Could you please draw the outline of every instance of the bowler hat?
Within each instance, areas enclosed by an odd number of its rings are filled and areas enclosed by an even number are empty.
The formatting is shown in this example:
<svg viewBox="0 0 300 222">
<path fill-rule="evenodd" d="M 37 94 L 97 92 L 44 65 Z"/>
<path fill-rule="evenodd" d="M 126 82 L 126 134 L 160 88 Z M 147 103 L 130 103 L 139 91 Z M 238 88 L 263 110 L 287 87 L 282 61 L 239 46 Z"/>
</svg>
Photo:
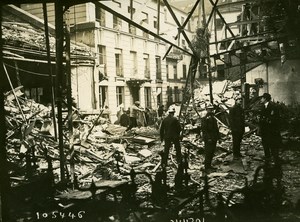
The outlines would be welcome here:
<svg viewBox="0 0 300 222">
<path fill-rule="evenodd" d="M 272 100 L 271 99 L 271 95 L 269 93 L 265 93 L 261 96 L 264 98 L 268 101 Z"/>
</svg>

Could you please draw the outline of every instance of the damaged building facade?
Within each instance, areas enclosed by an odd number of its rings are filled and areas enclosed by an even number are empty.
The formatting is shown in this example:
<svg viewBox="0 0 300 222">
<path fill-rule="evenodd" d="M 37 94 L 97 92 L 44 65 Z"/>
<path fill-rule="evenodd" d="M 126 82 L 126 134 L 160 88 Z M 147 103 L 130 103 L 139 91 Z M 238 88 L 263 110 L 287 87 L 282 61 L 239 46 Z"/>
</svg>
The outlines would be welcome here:
<svg viewBox="0 0 300 222">
<path fill-rule="evenodd" d="M 187 53 L 183 53 L 174 47 L 167 55 L 167 44 L 159 39 L 154 37 L 119 18 L 116 14 L 108 12 L 90 3 L 73 6 L 67 11 L 66 20 L 71 29 L 71 37 L 74 41 L 86 44 L 97 57 L 94 66 L 94 73 L 89 72 L 82 74 L 73 73 L 73 95 L 81 110 L 101 109 L 106 105 L 110 108 L 113 120 L 115 120 L 117 112 L 122 106 L 126 110 L 137 100 L 141 101 L 142 107 L 156 109 L 158 104 L 168 105 L 181 102 L 183 90 L 189 67 L 190 57 Z M 178 33 L 177 26 L 162 1 L 159 14 L 157 1 L 151 1 L 144 3 L 137 1 L 113 1 L 111 2 L 103 2 L 106 6 L 112 8 L 115 12 L 133 20 L 150 31 L 171 41 Z M 37 16 L 42 18 L 41 4 L 21 4 L 21 8 Z M 191 18 L 185 30 L 191 39 L 195 25 Z M 172 8 L 179 16 L 182 24 L 188 13 L 176 8 Z M 53 5 L 49 5 L 49 22 L 54 23 Z M 178 38 L 179 46 L 187 49 L 187 44 L 184 38 Z"/>
<path fill-rule="evenodd" d="M 296 2 L 290 2 L 277 6 L 268 1 L 263 4 L 237 2 L 233 1 L 221 1 L 218 6 L 219 12 L 214 12 L 211 26 L 210 51 L 213 58 L 212 63 L 216 64 L 216 72 L 212 74 L 215 77 L 220 76 L 233 81 L 240 80 L 243 86 L 241 89 L 244 95 L 249 95 L 251 88 L 256 91 L 256 95 L 261 95 L 266 92 L 272 94 L 274 101 L 283 102 L 286 104 L 295 104 L 299 103 L 298 90 L 296 86 L 299 82 L 299 43 L 297 43 L 298 36 L 293 30 L 298 25 L 294 20 L 299 17 L 299 13 L 292 13 L 276 19 L 274 16 L 282 13 L 282 7 L 297 7 Z M 282 33 L 284 30 L 285 34 L 272 34 L 275 33 Z M 241 47 L 239 51 L 233 49 Z M 239 63 L 238 67 L 234 67 Z"/>
<path fill-rule="evenodd" d="M 50 58 L 47 57 L 47 52 L 45 44 L 44 21 L 25 11 L 13 5 L 6 5 L 3 9 L 3 16 L 4 50 L 4 56 L 7 73 L 6 89 L 9 90 L 13 87 L 23 86 L 25 94 L 28 98 L 32 98 L 45 105 L 51 102 L 51 86 L 50 82 L 55 83 L 55 38 L 53 37 L 55 28 L 51 25 L 49 25 L 50 39 Z M 79 76 L 83 73 L 93 73 L 95 58 L 86 46 L 82 44 L 77 44 L 72 43 L 71 48 L 72 72 L 77 73 Z M 51 65 L 50 69 L 48 63 L 50 59 Z M 77 65 L 81 63 L 81 67 Z"/>
</svg>

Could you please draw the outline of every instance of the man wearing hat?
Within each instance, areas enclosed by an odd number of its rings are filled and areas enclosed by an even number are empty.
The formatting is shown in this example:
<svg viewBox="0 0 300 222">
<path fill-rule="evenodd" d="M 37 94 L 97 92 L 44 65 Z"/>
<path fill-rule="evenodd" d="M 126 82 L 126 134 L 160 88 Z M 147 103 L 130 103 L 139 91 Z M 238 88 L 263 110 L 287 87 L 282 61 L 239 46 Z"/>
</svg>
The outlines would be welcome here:
<svg viewBox="0 0 300 222">
<path fill-rule="evenodd" d="M 175 109 L 173 108 L 169 108 L 168 112 L 168 116 L 163 120 L 160 129 L 160 136 L 162 143 L 164 140 L 164 152 L 162 158 L 162 166 L 164 169 L 167 165 L 167 163 L 169 152 L 169 150 L 173 142 L 176 152 L 176 158 L 178 165 L 180 165 L 182 161 L 181 147 L 180 144 L 180 137 L 181 127 L 179 121 L 175 116 L 174 118 Z"/>
<path fill-rule="evenodd" d="M 140 103 L 139 101 L 135 101 L 133 105 L 130 108 L 130 122 L 128 130 L 129 129 L 133 129 L 131 128 L 136 127 L 138 126 L 137 122 L 138 114 L 141 110 L 142 111 L 144 110 L 140 108 Z"/>
<path fill-rule="evenodd" d="M 214 117 L 214 109 L 213 105 L 208 105 L 206 109 L 207 109 L 207 113 L 205 117 L 203 118 L 201 122 L 202 136 L 204 141 L 205 151 L 205 158 L 204 163 L 205 171 L 207 172 L 211 170 L 213 170 L 213 168 L 211 165 L 212 161 L 216 148 L 217 141 L 220 139 L 219 130 L 216 119 Z"/>
<path fill-rule="evenodd" d="M 234 159 L 237 159 L 241 157 L 240 151 L 240 147 L 243 135 L 245 131 L 245 119 L 244 110 L 242 106 L 242 98 L 243 97 L 239 96 L 235 98 L 235 104 L 229 111 L 229 121 L 231 129 L 232 135 L 233 151 L 233 155 Z"/>
<path fill-rule="evenodd" d="M 271 103 L 271 95 L 268 93 L 264 93 L 261 98 L 261 103 L 264 105 L 261 111 L 261 114 L 259 123 L 263 147 L 266 161 L 269 162 L 272 154 L 275 164 L 279 164 L 279 147 L 281 146 L 280 123 L 279 112 L 276 106 L 272 101 Z"/>
</svg>

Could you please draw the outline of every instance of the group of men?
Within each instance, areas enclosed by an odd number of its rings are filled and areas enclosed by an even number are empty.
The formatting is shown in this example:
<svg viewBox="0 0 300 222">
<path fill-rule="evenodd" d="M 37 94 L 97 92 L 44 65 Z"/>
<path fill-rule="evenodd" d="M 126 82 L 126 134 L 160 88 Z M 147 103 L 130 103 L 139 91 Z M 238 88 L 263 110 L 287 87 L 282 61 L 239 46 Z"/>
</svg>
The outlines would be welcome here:
<svg viewBox="0 0 300 222">
<path fill-rule="evenodd" d="M 259 113 L 258 124 L 264 152 L 266 163 L 269 163 L 272 157 L 276 166 L 279 164 L 279 149 L 281 141 L 279 122 L 279 114 L 278 110 L 273 102 L 271 102 L 271 95 L 268 93 L 264 93 L 260 100 L 262 107 Z M 173 143 L 176 151 L 176 158 L 179 165 L 182 161 L 182 156 L 180 144 L 181 133 L 182 129 L 178 119 L 174 116 L 175 110 L 171 108 L 168 111 L 168 116 L 162 121 L 160 129 L 160 136 L 162 143 L 164 140 L 164 150 L 162 158 L 162 167 L 166 168 L 170 148 Z M 217 120 L 214 114 L 214 109 L 213 105 L 206 106 L 207 114 L 201 119 L 201 128 L 202 138 L 204 142 L 205 153 L 204 168 L 205 172 L 209 172 L 213 170 L 212 164 L 212 160 L 216 149 L 216 145 L 219 140 L 220 143 L 220 135 Z M 242 157 L 240 150 L 241 144 L 245 130 L 245 111 L 242 104 L 242 96 L 236 97 L 234 106 L 229 111 L 229 120 L 232 136 L 232 145 L 233 159 L 236 160 Z"/>
</svg>

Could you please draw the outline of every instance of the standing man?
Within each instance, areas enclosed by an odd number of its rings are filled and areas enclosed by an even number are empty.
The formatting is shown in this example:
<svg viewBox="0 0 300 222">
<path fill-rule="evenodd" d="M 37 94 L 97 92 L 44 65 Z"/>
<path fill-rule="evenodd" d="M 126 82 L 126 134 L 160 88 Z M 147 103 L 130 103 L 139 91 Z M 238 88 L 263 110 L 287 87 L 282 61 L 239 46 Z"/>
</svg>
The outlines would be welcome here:
<svg viewBox="0 0 300 222">
<path fill-rule="evenodd" d="M 144 110 L 140 108 L 140 103 L 139 101 L 135 101 L 133 105 L 130 108 L 130 122 L 129 129 L 131 129 L 138 126 L 137 121 L 137 120 L 139 116 L 139 112 Z"/>
<path fill-rule="evenodd" d="M 174 118 L 175 109 L 173 108 L 169 108 L 168 112 L 168 116 L 163 120 L 160 129 L 160 136 L 162 143 L 164 140 L 164 153 L 162 157 L 162 166 L 164 169 L 167 165 L 167 163 L 169 152 L 169 150 L 173 142 L 176 152 L 176 158 L 178 165 L 181 165 L 182 161 L 181 147 L 180 144 L 180 137 L 181 127 L 179 121 L 175 116 Z"/>
<path fill-rule="evenodd" d="M 279 112 L 276 106 L 272 101 L 271 103 L 271 95 L 268 93 L 264 93 L 261 99 L 261 103 L 264 105 L 262 109 L 259 123 L 260 127 L 262 140 L 262 144 L 264 149 L 265 158 L 266 162 L 269 162 L 272 154 L 272 156 L 276 165 L 280 164 L 279 163 L 279 146 L 280 148 L 282 142 L 281 139 L 279 123 L 280 122 L 279 113 Z"/>
<path fill-rule="evenodd" d="M 160 117 L 160 119 L 163 115 L 164 111 L 164 105 L 159 105 L 158 109 L 157 113 L 158 111 L 158 117 Z"/>
<path fill-rule="evenodd" d="M 241 143 L 245 129 L 245 117 L 244 110 L 242 106 L 242 97 L 238 96 L 235 101 L 235 105 L 230 109 L 229 114 L 229 120 L 232 133 L 233 153 L 233 159 L 237 159 L 241 157 L 240 150 Z"/>
<path fill-rule="evenodd" d="M 204 142 L 205 150 L 205 158 L 204 163 L 205 171 L 207 172 L 214 169 L 211 165 L 212 161 L 216 148 L 217 141 L 220 139 L 219 130 L 216 119 L 215 120 L 214 113 L 213 114 L 214 107 L 210 104 L 207 108 L 207 113 L 205 117 L 202 120 L 201 126 L 202 130 L 202 134 Z"/>
</svg>

